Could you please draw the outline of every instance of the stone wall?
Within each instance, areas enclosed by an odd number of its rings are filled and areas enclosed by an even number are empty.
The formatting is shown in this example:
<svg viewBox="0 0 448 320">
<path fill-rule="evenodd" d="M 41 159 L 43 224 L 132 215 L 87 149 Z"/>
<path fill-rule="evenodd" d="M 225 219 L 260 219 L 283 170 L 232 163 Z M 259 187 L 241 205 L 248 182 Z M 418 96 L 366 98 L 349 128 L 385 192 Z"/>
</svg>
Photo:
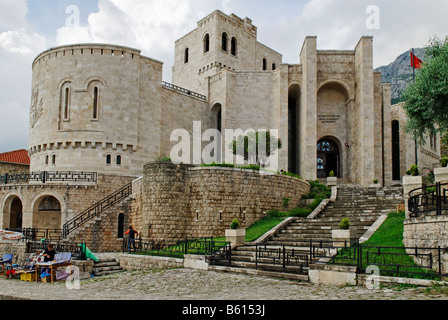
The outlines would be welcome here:
<svg viewBox="0 0 448 320">
<path fill-rule="evenodd" d="M 427 254 L 431 253 L 433 261 L 433 269 L 438 271 L 439 267 L 439 261 L 437 248 L 440 247 L 443 249 L 448 247 L 448 216 L 443 216 L 427 215 L 423 217 L 406 219 L 404 225 L 403 241 L 405 246 L 409 248 L 408 251 L 416 252 L 410 248 L 420 247 L 419 252 Z M 448 273 L 448 252 L 445 250 L 441 250 L 442 272 L 444 273 Z M 423 265 L 429 265 L 429 258 L 423 259 L 415 259 L 416 263 Z M 423 249 L 425 248 L 432 248 L 431 250 Z"/>
<path fill-rule="evenodd" d="M 262 174 L 249 170 L 212 167 L 194 167 L 186 165 L 177 165 L 170 163 L 149 163 L 144 167 L 143 188 L 143 238 L 161 239 L 170 240 L 188 237 L 222 237 L 234 218 L 238 218 L 243 228 L 247 228 L 255 222 L 262 219 L 269 210 L 276 209 L 282 209 L 283 198 L 290 198 L 290 208 L 298 205 L 302 195 L 309 192 L 310 187 L 307 182 L 287 176 Z"/>
<path fill-rule="evenodd" d="M 116 257 L 120 260 L 120 265 L 125 271 L 148 270 L 167 269 L 178 268 L 182 268 L 184 264 L 184 259 L 164 257 L 143 256 L 135 255 L 121 254 Z"/>
<path fill-rule="evenodd" d="M 26 253 L 26 243 L 24 242 L 18 241 L 14 241 L 0 240 L 0 257 L 3 257 L 4 254 L 13 254 L 13 264 L 21 264 L 28 258 L 29 254 Z"/>
<path fill-rule="evenodd" d="M 21 164 L 17 164 L 6 162 L 0 162 L 0 175 L 9 174 L 14 174 L 29 173 L 30 169 L 30 167 L 29 165 Z"/>
</svg>

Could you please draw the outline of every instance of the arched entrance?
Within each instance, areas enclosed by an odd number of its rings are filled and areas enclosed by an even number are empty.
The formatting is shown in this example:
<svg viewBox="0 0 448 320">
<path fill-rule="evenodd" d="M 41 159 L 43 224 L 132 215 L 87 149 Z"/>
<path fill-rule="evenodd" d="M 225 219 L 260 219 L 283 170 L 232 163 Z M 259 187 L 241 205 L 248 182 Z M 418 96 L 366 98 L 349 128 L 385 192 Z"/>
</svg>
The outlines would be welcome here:
<svg viewBox="0 0 448 320">
<path fill-rule="evenodd" d="M 333 170 L 335 177 L 341 177 L 341 173 L 340 154 L 339 147 L 337 143 L 332 139 L 327 137 L 320 140 L 317 145 L 317 178 L 328 178 Z"/>
<path fill-rule="evenodd" d="M 22 201 L 17 197 L 15 197 L 12 202 L 11 204 L 10 211 L 10 219 L 9 228 L 12 229 L 21 229 L 22 227 L 23 213 L 23 208 Z"/>
<path fill-rule="evenodd" d="M 392 163 L 393 161 L 392 170 L 393 180 L 399 180 L 401 179 L 401 175 L 400 170 L 401 170 L 400 163 L 400 126 L 399 121 L 393 121 L 392 124 Z"/>
<path fill-rule="evenodd" d="M 42 196 L 35 204 L 33 210 L 33 228 L 42 229 L 61 229 L 61 205 L 59 201 L 55 197 L 51 196 Z"/>
</svg>

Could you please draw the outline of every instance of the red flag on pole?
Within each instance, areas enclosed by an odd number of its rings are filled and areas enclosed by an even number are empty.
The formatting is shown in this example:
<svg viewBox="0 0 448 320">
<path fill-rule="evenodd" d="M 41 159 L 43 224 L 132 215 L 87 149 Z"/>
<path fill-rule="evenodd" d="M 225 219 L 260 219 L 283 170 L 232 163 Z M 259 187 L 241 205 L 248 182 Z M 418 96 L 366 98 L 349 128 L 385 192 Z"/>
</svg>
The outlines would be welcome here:
<svg viewBox="0 0 448 320">
<path fill-rule="evenodd" d="M 412 67 L 416 69 L 421 69 L 421 64 L 422 66 L 423 61 L 421 60 L 416 56 L 415 56 L 413 52 L 411 52 L 411 67 Z"/>
</svg>

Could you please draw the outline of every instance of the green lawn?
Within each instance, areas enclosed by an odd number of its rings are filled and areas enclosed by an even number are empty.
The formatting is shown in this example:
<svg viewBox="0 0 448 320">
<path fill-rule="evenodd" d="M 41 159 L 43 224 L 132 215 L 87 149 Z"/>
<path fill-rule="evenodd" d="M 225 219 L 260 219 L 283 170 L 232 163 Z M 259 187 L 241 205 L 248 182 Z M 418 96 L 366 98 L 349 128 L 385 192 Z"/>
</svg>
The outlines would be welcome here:
<svg viewBox="0 0 448 320">
<path fill-rule="evenodd" d="M 409 273 L 407 274 L 400 274 L 400 277 L 406 277 L 428 279 L 434 280 L 437 276 L 434 271 L 422 268 L 415 264 L 413 257 L 407 254 L 403 241 L 403 237 L 405 213 L 402 212 L 398 213 L 390 213 L 385 221 L 369 240 L 362 244 L 362 265 L 364 269 L 369 265 L 378 264 L 382 275 L 395 276 L 398 265 L 400 271 Z M 342 257 L 352 257 L 356 254 L 360 254 L 353 248 L 341 250 L 338 255 Z M 335 258 L 335 263 L 346 263 L 347 260 Z"/>
</svg>

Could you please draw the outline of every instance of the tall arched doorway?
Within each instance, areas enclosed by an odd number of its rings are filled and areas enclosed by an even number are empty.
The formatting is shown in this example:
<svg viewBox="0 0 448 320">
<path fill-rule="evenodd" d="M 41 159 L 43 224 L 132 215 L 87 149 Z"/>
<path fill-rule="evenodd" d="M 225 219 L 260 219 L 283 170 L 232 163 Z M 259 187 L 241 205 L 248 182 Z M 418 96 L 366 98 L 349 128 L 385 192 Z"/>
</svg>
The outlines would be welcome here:
<svg viewBox="0 0 448 320">
<path fill-rule="evenodd" d="M 17 197 L 12 201 L 10 211 L 10 219 L 9 228 L 12 229 L 21 229 L 22 227 L 23 213 L 23 208 L 22 201 Z"/>
<path fill-rule="evenodd" d="M 325 178 L 329 177 L 331 172 L 333 172 L 335 177 L 341 177 L 341 173 L 340 166 L 341 168 L 340 159 L 340 153 L 339 148 L 336 142 L 330 138 L 323 138 L 318 142 L 317 147 L 317 174 L 318 178 Z"/>
<path fill-rule="evenodd" d="M 393 163 L 392 168 L 393 176 L 393 180 L 399 180 L 401 179 L 401 175 L 400 170 L 401 170 L 400 163 L 400 126 L 399 121 L 393 121 L 392 124 L 392 161 Z"/>
<path fill-rule="evenodd" d="M 61 219 L 62 221 L 61 212 L 61 205 L 59 201 L 55 197 L 51 196 L 42 196 L 35 204 L 33 210 L 33 228 L 42 229 L 61 229 Z"/>
</svg>

